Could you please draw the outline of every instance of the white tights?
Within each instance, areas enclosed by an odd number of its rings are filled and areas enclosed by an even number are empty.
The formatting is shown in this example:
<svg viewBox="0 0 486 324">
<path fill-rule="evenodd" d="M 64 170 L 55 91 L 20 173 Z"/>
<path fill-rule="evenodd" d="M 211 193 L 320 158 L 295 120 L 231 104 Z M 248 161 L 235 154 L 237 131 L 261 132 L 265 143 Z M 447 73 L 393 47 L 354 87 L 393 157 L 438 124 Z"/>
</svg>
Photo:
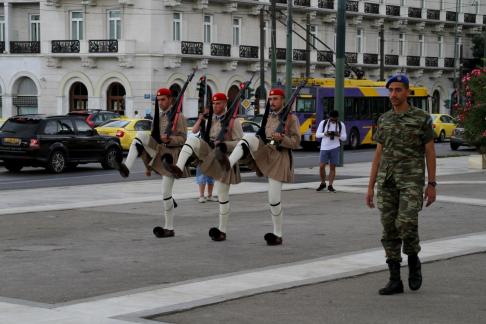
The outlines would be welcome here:
<svg viewBox="0 0 486 324">
<path fill-rule="evenodd" d="M 138 151 L 136 145 L 139 144 L 143 145 L 144 148 L 151 157 L 155 156 L 155 151 L 151 148 L 148 145 L 150 138 L 151 135 L 146 132 L 137 132 L 135 139 L 132 142 L 126 159 L 124 163 L 129 170 L 132 168 L 135 161 L 138 156 Z"/>
<path fill-rule="evenodd" d="M 173 221 L 174 217 L 174 200 L 172 197 L 172 190 L 174 182 L 174 177 L 163 176 L 162 181 L 163 203 L 165 219 L 165 224 L 164 228 L 170 230 L 174 229 Z"/>
</svg>

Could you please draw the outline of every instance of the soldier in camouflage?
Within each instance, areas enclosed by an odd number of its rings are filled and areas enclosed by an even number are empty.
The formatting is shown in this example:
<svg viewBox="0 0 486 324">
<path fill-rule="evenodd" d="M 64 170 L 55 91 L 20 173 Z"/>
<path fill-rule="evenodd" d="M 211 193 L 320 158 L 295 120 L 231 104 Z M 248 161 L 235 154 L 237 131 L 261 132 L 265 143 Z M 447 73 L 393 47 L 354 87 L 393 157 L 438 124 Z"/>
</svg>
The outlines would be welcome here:
<svg viewBox="0 0 486 324">
<path fill-rule="evenodd" d="M 425 198 L 427 207 L 436 200 L 436 161 L 432 120 L 428 113 L 410 105 L 407 101 L 409 94 L 409 81 L 405 75 L 394 75 L 386 83 L 393 109 L 385 113 L 379 118 L 376 132 L 374 136 L 377 146 L 372 165 L 366 201 L 367 207 L 374 208 L 373 198 L 375 182 L 377 183 L 377 204 L 381 214 L 381 220 L 383 227 L 382 243 L 384 248 L 390 273 L 390 279 L 386 286 L 379 290 L 379 294 L 384 295 L 403 293 L 403 284 L 400 277 L 400 265 L 402 244 L 404 254 L 408 255 L 409 277 L 409 286 L 411 290 L 418 290 L 422 282 L 421 265 L 418 255 L 420 248 L 418 230 L 418 214 L 422 207 Z M 424 194 L 425 171 L 427 165 L 428 182 Z"/>
</svg>

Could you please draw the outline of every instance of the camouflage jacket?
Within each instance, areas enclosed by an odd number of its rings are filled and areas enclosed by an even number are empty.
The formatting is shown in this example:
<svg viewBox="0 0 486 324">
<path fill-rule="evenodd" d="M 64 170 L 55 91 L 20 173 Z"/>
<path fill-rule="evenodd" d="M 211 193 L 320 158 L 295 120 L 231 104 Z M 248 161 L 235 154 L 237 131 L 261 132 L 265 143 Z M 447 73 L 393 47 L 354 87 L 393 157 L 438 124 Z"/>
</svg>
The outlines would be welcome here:
<svg viewBox="0 0 486 324">
<path fill-rule="evenodd" d="M 434 139 L 434 134 L 432 126 L 432 118 L 428 113 L 420 109 L 410 106 L 408 111 L 404 113 L 395 113 L 393 109 L 385 113 L 378 119 L 377 129 L 374 135 L 374 140 L 378 143 L 382 144 L 383 148 L 377 180 L 379 186 L 392 179 L 398 188 L 403 188 L 423 185 L 425 173 L 425 144 Z"/>
</svg>

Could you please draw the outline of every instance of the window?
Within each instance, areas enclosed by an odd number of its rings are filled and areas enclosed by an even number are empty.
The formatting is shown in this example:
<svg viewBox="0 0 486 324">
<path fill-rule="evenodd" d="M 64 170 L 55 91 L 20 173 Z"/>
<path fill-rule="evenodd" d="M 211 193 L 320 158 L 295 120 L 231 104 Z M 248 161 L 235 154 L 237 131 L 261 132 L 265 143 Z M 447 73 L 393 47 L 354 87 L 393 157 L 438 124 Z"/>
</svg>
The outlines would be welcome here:
<svg viewBox="0 0 486 324">
<path fill-rule="evenodd" d="M 360 28 L 357 29 L 356 44 L 356 49 L 357 53 L 362 53 L 363 51 L 363 30 Z"/>
<path fill-rule="evenodd" d="M 40 41 L 40 15 L 38 14 L 33 14 L 31 15 L 30 16 L 30 40 L 33 41 Z"/>
<path fill-rule="evenodd" d="M 58 132 L 58 125 L 59 125 L 57 120 L 50 120 L 48 121 L 47 121 L 45 126 L 44 129 L 44 134 L 49 135 L 56 135 Z"/>
<path fill-rule="evenodd" d="M 233 46 L 238 46 L 240 45 L 241 29 L 241 19 L 239 18 L 234 18 L 233 21 Z"/>
<path fill-rule="evenodd" d="M 303 113 L 314 113 L 316 112 L 315 103 L 315 99 L 313 98 L 311 99 L 310 97 L 309 99 L 305 98 L 299 98 L 297 99 L 296 112 Z"/>
<path fill-rule="evenodd" d="M 74 129 L 71 120 L 68 119 L 64 119 L 60 121 L 60 125 L 59 134 L 74 134 Z"/>
<path fill-rule="evenodd" d="M 316 46 L 316 39 L 318 31 L 318 27 L 315 25 L 311 25 L 310 28 L 310 32 L 311 36 L 310 42 L 315 48 Z"/>
<path fill-rule="evenodd" d="M 399 55 L 401 55 L 403 56 L 405 52 L 405 34 L 401 33 L 399 35 Z"/>
<path fill-rule="evenodd" d="M 0 15 L 0 41 L 5 41 L 5 19 L 3 15 Z"/>
<path fill-rule="evenodd" d="M 443 48 L 444 44 L 443 40 L 443 36 L 438 36 L 438 57 L 441 58 L 443 57 Z"/>
<path fill-rule="evenodd" d="M 173 13 L 173 41 L 180 41 L 181 39 L 181 13 Z"/>
<path fill-rule="evenodd" d="M 71 39 L 76 40 L 83 40 L 84 26 L 84 16 L 83 12 L 71 12 Z"/>
<path fill-rule="evenodd" d="M 108 13 L 108 23 L 109 39 L 120 39 L 121 37 L 121 14 L 120 10 L 110 10 Z"/>
<path fill-rule="evenodd" d="M 419 35 L 419 56 L 425 56 L 425 50 L 424 45 L 425 47 L 424 40 L 424 35 Z"/>
<path fill-rule="evenodd" d="M 92 129 L 84 120 L 80 119 L 74 119 L 74 122 L 76 126 L 77 130 L 79 134 L 92 134 Z"/>
<path fill-rule="evenodd" d="M 212 25 L 212 16 L 206 15 L 204 17 L 204 42 L 207 43 L 211 43 Z"/>
</svg>

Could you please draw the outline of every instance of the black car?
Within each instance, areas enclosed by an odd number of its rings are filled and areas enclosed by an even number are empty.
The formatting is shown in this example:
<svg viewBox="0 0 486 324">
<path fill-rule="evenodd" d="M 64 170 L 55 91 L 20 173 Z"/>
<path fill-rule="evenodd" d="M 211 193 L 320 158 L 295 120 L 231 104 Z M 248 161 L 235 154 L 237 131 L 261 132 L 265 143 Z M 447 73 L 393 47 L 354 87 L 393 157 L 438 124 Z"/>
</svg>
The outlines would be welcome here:
<svg viewBox="0 0 486 324">
<path fill-rule="evenodd" d="M 4 161 L 5 168 L 12 172 L 18 172 L 25 166 L 44 167 L 54 173 L 61 173 L 68 167 L 74 168 L 77 164 L 90 163 L 100 163 L 104 169 L 111 169 L 115 168 L 122 152 L 119 139 L 115 137 L 98 135 L 96 131 L 89 126 L 83 118 L 66 116 L 20 115 L 8 119 L 0 129 L 0 160 Z"/>
<path fill-rule="evenodd" d="M 76 116 L 83 117 L 88 124 L 93 128 L 97 127 L 113 119 L 121 116 L 117 113 L 109 111 L 97 109 L 89 109 L 87 110 L 82 110 L 72 111 L 68 113 L 68 116 Z"/>
<path fill-rule="evenodd" d="M 457 150 L 461 146 L 472 146 L 465 140 L 464 135 L 464 127 L 459 125 L 454 129 L 450 138 L 450 146 L 452 150 Z"/>
</svg>

